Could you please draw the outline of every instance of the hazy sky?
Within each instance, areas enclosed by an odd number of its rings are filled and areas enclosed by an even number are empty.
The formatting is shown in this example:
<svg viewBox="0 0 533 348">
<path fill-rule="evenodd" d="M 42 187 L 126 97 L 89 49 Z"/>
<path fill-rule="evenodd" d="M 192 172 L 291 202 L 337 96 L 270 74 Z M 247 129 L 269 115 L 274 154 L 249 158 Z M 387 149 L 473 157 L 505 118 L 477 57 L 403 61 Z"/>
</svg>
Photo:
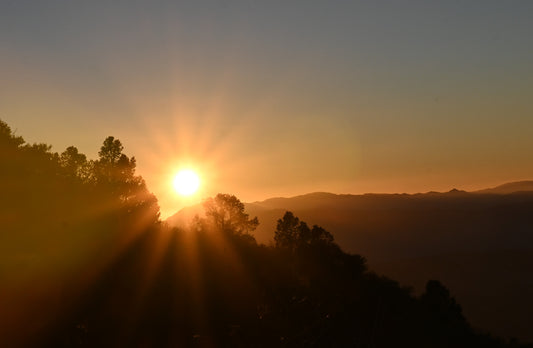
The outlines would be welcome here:
<svg viewBox="0 0 533 348">
<path fill-rule="evenodd" d="M 49 143 L 59 153 L 72 144 L 94 159 L 105 136 L 114 135 L 125 144 L 125 153 L 138 158 L 138 170 L 160 201 L 164 217 L 191 202 L 177 198 L 171 190 L 170 178 L 177 168 L 186 164 L 195 167 L 203 177 L 203 191 L 193 201 L 220 192 L 232 193 L 246 201 L 318 191 L 345 193 L 380 192 L 419 192 L 457 188 L 474 189 L 514 180 L 533 179 L 533 1 L 190 1 L 49 1 L 0 0 L 0 117 L 28 141 Z"/>
</svg>

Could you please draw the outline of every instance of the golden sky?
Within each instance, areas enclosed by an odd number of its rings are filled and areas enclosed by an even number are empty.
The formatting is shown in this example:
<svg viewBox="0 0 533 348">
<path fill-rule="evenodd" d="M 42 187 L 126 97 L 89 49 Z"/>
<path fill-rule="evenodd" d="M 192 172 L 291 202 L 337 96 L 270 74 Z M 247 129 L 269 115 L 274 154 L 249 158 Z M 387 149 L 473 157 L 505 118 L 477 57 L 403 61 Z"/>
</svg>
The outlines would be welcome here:
<svg viewBox="0 0 533 348">
<path fill-rule="evenodd" d="M 533 2 L 470 1 L 398 2 L 266 2 L 213 1 L 176 4 L 170 1 L 103 4 L 94 2 L 82 5 L 54 0 L 36 4 L 15 1 L 0 3 L 0 117 L 29 142 L 47 142 L 59 153 L 72 144 L 94 159 L 104 138 L 110 134 L 122 140 L 126 154 L 137 157 L 139 171 L 160 201 L 163 218 L 188 204 L 220 192 L 231 193 L 246 201 L 321 191 L 341 193 L 446 191 L 454 187 L 467 190 L 493 186 L 507 181 L 533 179 L 533 20 Z M 188 199 L 177 197 L 172 189 L 172 175 L 184 165 L 197 169 L 203 182 L 199 194 Z"/>
</svg>

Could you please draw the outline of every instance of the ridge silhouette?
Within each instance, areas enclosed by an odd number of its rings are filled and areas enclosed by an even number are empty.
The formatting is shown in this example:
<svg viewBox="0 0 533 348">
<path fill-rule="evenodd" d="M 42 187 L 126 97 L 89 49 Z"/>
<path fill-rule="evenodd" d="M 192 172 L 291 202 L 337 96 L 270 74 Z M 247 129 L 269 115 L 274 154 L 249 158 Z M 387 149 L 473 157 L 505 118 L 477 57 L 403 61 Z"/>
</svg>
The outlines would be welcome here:
<svg viewBox="0 0 533 348">
<path fill-rule="evenodd" d="M 343 251 L 330 231 L 313 223 L 311 228 L 298 214 L 287 212 L 280 215 L 273 232 L 277 244 L 268 245 L 257 243 L 254 233 L 261 223 L 236 196 L 221 193 L 205 203 L 206 215 L 195 217 L 188 228 L 173 228 L 160 222 L 157 200 L 148 190 L 142 178 L 135 173 L 136 160 L 124 154 L 121 142 L 113 137 L 106 137 L 96 160 L 89 160 L 72 146 L 60 154 L 44 144 L 28 144 L 20 137 L 14 135 L 8 125 L 0 121 L 0 207 L 2 228 L 0 232 L 0 346 L 152 346 L 156 347 L 195 346 L 207 347 L 226 346 L 298 346 L 521 347 L 519 343 L 494 337 L 470 326 L 451 290 L 436 279 L 428 279 L 425 289 L 420 295 L 390 279 L 371 272 L 363 256 Z"/>
</svg>

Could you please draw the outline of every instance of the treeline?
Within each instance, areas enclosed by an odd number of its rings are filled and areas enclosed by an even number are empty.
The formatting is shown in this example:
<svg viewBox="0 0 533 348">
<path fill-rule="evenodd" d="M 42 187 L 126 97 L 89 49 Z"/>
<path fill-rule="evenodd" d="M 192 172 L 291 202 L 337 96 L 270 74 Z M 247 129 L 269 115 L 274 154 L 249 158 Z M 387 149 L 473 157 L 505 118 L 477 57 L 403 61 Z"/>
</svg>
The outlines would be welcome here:
<svg viewBox="0 0 533 348">
<path fill-rule="evenodd" d="M 22 137 L 14 134 L 6 123 L 0 122 L 0 346 L 7 346 L 2 340 L 17 341 L 34 337 L 39 341 L 64 314 L 74 306 L 84 290 L 96 281 L 98 275 L 112 263 L 138 236 L 159 229 L 159 208 L 155 196 L 149 193 L 141 177 L 135 175 L 136 160 L 122 153 L 123 147 L 119 140 L 109 137 L 103 143 L 97 160 L 89 160 L 74 147 L 70 147 L 61 153 L 53 153 L 47 144 L 27 144 Z"/>
<path fill-rule="evenodd" d="M 415 298 L 410 288 L 400 287 L 397 282 L 370 272 L 362 256 L 342 252 L 329 232 L 318 226 L 309 226 L 288 211 L 278 220 L 272 245 L 258 244 L 252 234 L 259 222 L 245 213 L 244 206 L 234 195 L 220 194 L 204 202 L 206 217 L 197 219 L 186 229 L 171 228 L 160 222 L 157 201 L 135 171 L 135 159 L 125 155 L 120 141 L 109 136 L 103 143 L 97 160 L 89 160 L 73 146 L 60 153 L 52 153 L 47 145 L 26 143 L 12 132 L 8 125 L 0 121 L 0 218 L 0 294 L 0 346 L 28 345 L 65 347 L 78 346 L 189 346 L 212 347 L 226 346 L 259 347 L 295 346 L 404 347 L 518 347 L 518 343 L 504 341 L 473 330 L 446 287 L 436 280 L 429 281 L 423 294 Z"/>
</svg>

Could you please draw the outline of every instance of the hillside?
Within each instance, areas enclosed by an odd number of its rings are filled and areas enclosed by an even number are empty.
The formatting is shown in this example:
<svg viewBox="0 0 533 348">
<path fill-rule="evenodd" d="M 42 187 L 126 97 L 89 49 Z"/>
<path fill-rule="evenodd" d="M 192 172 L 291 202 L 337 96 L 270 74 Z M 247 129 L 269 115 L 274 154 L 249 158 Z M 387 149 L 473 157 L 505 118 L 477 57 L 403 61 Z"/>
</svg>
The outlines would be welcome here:
<svg viewBox="0 0 533 348">
<path fill-rule="evenodd" d="M 263 201 L 246 204 L 246 210 L 250 215 L 259 217 L 260 224 L 254 235 L 259 242 L 268 243 L 272 241 L 277 220 L 287 209 L 311 225 L 316 224 L 326 228 L 344 250 L 362 255 L 368 259 L 370 268 L 398 280 L 403 284 L 413 286 L 418 293 L 429 278 L 441 280 L 451 288 L 472 323 L 504 336 L 514 336 L 522 339 L 533 340 L 530 324 L 532 320 L 529 308 L 533 308 L 533 284 L 528 280 L 533 261 L 533 192 L 524 192 L 528 186 L 522 182 L 503 185 L 493 189 L 471 193 L 455 190 L 446 193 L 400 194 L 339 195 L 328 193 L 314 193 L 288 198 L 274 198 Z M 172 223 L 185 215 L 181 212 L 166 220 Z M 479 304 L 488 302 L 494 303 L 490 310 Z M 516 193 L 505 193 L 517 189 Z M 202 211 L 198 205 L 194 210 Z"/>
<path fill-rule="evenodd" d="M 489 319 L 497 310 L 500 322 L 494 322 L 492 333 L 504 333 L 509 324 L 513 330 L 526 330 L 531 321 L 517 313 L 509 321 L 505 312 L 509 307 L 505 301 L 496 301 L 486 294 L 502 295 L 525 309 L 529 309 L 530 254 L 512 251 L 480 257 L 471 253 L 443 259 L 436 255 L 433 261 L 374 257 L 372 267 L 381 273 L 398 274 L 402 282 L 418 285 L 418 279 L 424 277 L 424 290 L 416 293 L 392 279 L 372 272 L 363 256 L 343 252 L 329 232 L 318 227 L 310 229 L 291 214 L 285 214 L 275 247 L 257 243 L 247 232 L 258 220 L 249 216 L 238 198 L 230 194 L 220 194 L 206 201 L 207 216 L 189 229 L 174 229 L 160 222 L 156 196 L 150 194 L 141 177 L 135 174 L 136 160 L 122 153 L 123 144 L 112 136 L 105 138 L 97 160 L 89 160 L 72 145 L 59 155 L 43 144 L 28 145 L 0 120 L 0 154 L 7 170 L 0 172 L 0 183 L 6 195 L 0 196 L 3 220 L 1 232 L 0 347 L 130 346 L 269 347 L 335 346 L 387 347 L 394 346 L 425 347 L 526 347 L 512 341 L 486 335 L 489 326 L 472 326 L 455 297 L 457 292 L 438 281 L 459 278 L 491 280 L 474 303 Z M 320 193 L 296 198 L 295 207 L 314 214 L 312 219 L 326 217 L 342 223 L 342 214 L 348 216 L 359 209 L 371 215 L 373 211 L 402 211 L 407 215 L 424 207 L 434 209 L 430 204 L 413 203 L 410 196 L 362 196 L 341 196 Z M 277 206 L 280 199 L 248 206 L 272 224 L 283 208 Z M 186 225 L 202 208 L 195 206 L 182 211 L 173 221 Z M 512 213 L 529 201 L 528 195 L 512 196 Z M 455 206 L 431 193 L 426 197 L 441 202 L 434 206 L 453 210 Z M 456 200 L 473 196 L 463 192 L 454 191 L 445 195 Z M 484 202 L 483 208 L 495 208 L 494 217 L 501 210 L 497 204 Z M 419 266 L 430 265 L 428 274 Z M 415 279 L 404 278 L 406 270 Z M 374 206 L 364 200 L 375 199 Z"/>
</svg>

